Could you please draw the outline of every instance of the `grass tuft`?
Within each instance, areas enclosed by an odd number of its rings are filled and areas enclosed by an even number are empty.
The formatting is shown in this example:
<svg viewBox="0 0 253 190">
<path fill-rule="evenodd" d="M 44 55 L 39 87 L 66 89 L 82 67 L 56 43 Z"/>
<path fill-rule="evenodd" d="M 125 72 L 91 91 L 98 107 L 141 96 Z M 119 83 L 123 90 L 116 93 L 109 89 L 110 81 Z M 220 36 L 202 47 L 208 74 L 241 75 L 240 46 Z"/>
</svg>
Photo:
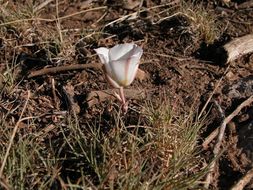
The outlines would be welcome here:
<svg viewBox="0 0 253 190">
<path fill-rule="evenodd" d="M 181 4 L 180 8 L 180 12 L 182 12 L 190 21 L 190 30 L 191 28 L 193 34 L 196 34 L 197 40 L 202 40 L 208 44 L 211 44 L 220 37 L 220 33 L 218 29 L 217 19 L 213 11 L 208 10 L 200 3 L 201 4 L 196 4 L 183 1 Z"/>
</svg>

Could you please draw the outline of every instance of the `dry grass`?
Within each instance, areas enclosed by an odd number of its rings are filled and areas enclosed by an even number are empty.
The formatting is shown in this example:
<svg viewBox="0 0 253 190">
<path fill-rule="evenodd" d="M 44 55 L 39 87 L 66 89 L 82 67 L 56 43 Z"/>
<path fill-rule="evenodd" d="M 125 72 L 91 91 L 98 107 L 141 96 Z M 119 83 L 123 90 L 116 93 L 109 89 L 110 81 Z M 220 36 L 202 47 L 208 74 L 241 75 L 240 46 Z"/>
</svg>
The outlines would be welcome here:
<svg viewBox="0 0 253 190">
<path fill-rule="evenodd" d="M 205 173 L 205 169 L 199 167 L 202 165 L 197 144 L 198 140 L 198 131 L 204 124 L 200 121 L 194 121 L 192 114 L 177 117 L 170 109 L 169 105 L 153 108 L 153 104 L 149 104 L 142 115 L 146 118 L 146 125 L 125 126 L 123 120 L 119 117 L 117 112 L 114 112 L 114 116 L 111 122 L 115 123 L 108 132 L 103 132 L 103 126 L 101 126 L 95 121 L 91 123 L 79 124 L 78 119 L 70 116 L 64 121 L 67 125 L 62 125 L 56 126 L 54 133 L 58 134 L 54 139 L 50 139 L 50 134 L 44 133 L 32 133 L 22 134 L 22 130 L 19 130 L 14 141 L 4 169 L 4 174 L 2 177 L 9 187 L 16 189 L 24 189 L 24 187 L 31 189 L 45 189 L 63 187 L 75 188 L 95 187 L 99 189 L 165 189 L 182 189 L 193 188 L 199 185 L 198 181 Z M 6 128 L 5 123 L 1 123 L 1 134 L 5 134 L 1 140 L 1 149 L 6 151 L 6 145 L 12 132 L 12 128 Z M 4 158 L 5 151 L 1 152 L 1 158 Z M 28 123 L 32 123 L 33 119 Z"/>
<path fill-rule="evenodd" d="M 196 35 L 196 40 L 199 41 L 201 40 L 207 43 L 207 44 L 211 44 L 220 37 L 221 33 L 219 28 L 218 19 L 217 17 L 216 19 L 215 13 L 211 11 L 206 9 L 201 3 L 196 5 L 192 3 L 182 1 L 180 8 L 180 12 L 190 20 L 190 29 L 192 33 Z"/>
</svg>

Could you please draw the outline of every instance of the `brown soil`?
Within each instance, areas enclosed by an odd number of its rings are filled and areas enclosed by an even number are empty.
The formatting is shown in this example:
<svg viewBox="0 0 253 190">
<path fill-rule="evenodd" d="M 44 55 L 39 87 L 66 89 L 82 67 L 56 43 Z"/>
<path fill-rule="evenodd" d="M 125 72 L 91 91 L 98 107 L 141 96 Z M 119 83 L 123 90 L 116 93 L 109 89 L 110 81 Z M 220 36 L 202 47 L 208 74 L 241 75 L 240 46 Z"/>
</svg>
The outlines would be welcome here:
<svg viewBox="0 0 253 190">
<path fill-rule="evenodd" d="M 146 11 L 141 13 L 138 19 L 126 19 L 104 27 L 108 23 L 125 15 L 137 12 L 138 7 L 128 8 L 131 4 L 122 4 L 115 1 L 107 1 L 108 8 L 92 11 L 62 19 L 60 23 L 65 45 L 61 46 L 54 38 L 59 34 L 52 34 L 52 40 L 45 35 L 55 26 L 56 22 L 35 20 L 31 21 L 34 28 L 27 30 L 25 24 L 22 29 L 18 23 L 16 28 L 6 27 L 6 35 L 0 38 L 0 59 L 3 64 L 5 60 L 16 65 L 16 81 L 21 81 L 17 90 L 11 93 L 3 91 L 1 95 L 3 103 L 0 107 L 0 112 L 5 113 L 17 103 L 16 99 L 23 101 L 26 96 L 26 91 L 30 90 L 32 94 L 27 114 L 32 113 L 40 117 L 34 120 L 42 130 L 51 123 L 61 122 L 61 117 L 55 113 L 73 109 L 84 125 L 89 120 L 99 121 L 99 117 L 103 117 L 100 124 L 106 132 L 110 127 L 110 110 L 119 109 L 117 101 L 107 100 L 89 107 L 86 98 L 91 91 L 106 90 L 111 88 L 105 81 L 101 69 L 95 68 L 49 74 L 27 79 L 27 75 L 33 71 L 47 67 L 75 64 L 87 64 L 100 62 L 93 49 L 102 46 L 111 47 L 117 43 L 134 42 L 143 47 L 144 52 L 140 67 L 147 75 L 145 79 L 136 79 L 128 89 L 145 90 L 146 98 L 129 99 L 130 110 L 124 118 L 126 125 L 134 125 L 140 122 L 138 111 L 147 99 L 155 103 L 162 103 L 161 97 L 168 98 L 176 112 L 181 113 L 191 110 L 201 110 L 220 78 L 225 76 L 214 95 L 213 100 L 217 100 L 226 115 L 230 114 L 239 104 L 253 93 L 253 55 L 246 55 L 231 63 L 230 68 L 226 71 L 228 65 L 213 59 L 215 50 L 234 38 L 251 33 L 253 28 L 253 6 L 245 7 L 239 6 L 247 1 L 234 1 L 227 5 L 217 1 L 208 1 L 208 3 L 202 3 L 206 10 L 212 12 L 217 19 L 217 27 L 219 31 L 215 40 L 210 44 L 205 43 L 205 39 L 195 30 L 192 22 L 185 16 L 175 16 L 159 21 L 155 14 L 169 7 L 176 10 L 176 4 L 158 8 L 153 11 Z M 216 181 L 212 185 L 212 189 L 228 189 L 252 166 L 253 156 L 252 136 L 253 128 L 253 107 L 248 107 L 235 118 L 228 129 L 223 144 L 225 151 L 220 160 L 219 168 L 216 175 Z M 73 14 L 91 7 L 104 7 L 103 1 L 95 1 L 86 5 L 86 1 L 60 1 L 59 8 L 59 17 Z M 209 107 L 209 125 L 202 133 L 203 139 L 221 123 L 221 116 L 211 101 Z M 40 18 L 55 19 L 55 7 L 49 5 L 40 11 Z M 143 7 L 150 8 L 160 4 L 161 1 L 144 1 Z M 208 150 L 202 155 L 209 161 L 208 156 L 214 147 L 211 143 Z M 17 119 L 22 109 L 22 105 L 11 114 Z M 243 87 L 237 88 L 236 93 L 232 92 L 235 84 L 245 82 Z M 25 129 L 26 123 L 23 123 L 23 133 L 39 129 Z M 43 40 L 52 42 L 46 47 L 42 44 Z M 0 70 L 4 71 L 7 67 L 1 63 Z M 55 86 L 55 97 L 52 89 L 53 85 L 52 80 Z M 57 134 L 51 133 L 52 138 L 56 138 Z M 14 46 L 16 47 L 15 51 L 9 48 Z M 14 9 L 16 4 L 12 2 Z M 5 82 L 1 82 L 2 87 Z"/>
</svg>

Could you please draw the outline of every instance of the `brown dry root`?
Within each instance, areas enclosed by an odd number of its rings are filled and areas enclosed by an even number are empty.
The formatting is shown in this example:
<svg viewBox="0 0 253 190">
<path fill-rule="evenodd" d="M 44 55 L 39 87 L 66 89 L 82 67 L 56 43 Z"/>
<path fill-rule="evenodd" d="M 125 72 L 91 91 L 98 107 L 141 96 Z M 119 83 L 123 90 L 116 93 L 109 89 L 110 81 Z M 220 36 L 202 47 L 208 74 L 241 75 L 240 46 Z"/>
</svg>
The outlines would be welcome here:
<svg viewBox="0 0 253 190">
<path fill-rule="evenodd" d="M 223 47 L 226 52 L 227 52 L 227 56 L 226 63 L 232 62 L 233 61 L 242 56 L 246 54 L 251 53 L 253 52 L 253 34 L 252 34 L 237 38 L 231 41 L 225 45 Z"/>
</svg>

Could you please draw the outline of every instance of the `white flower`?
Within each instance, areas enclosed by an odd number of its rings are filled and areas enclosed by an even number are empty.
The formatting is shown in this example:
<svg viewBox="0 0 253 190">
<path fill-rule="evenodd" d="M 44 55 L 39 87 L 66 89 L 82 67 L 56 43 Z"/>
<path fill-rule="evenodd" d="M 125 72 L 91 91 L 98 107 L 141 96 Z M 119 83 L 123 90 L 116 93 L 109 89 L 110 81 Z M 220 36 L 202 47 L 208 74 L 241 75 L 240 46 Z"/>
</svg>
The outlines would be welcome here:
<svg viewBox="0 0 253 190">
<path fill-rule="evenodd" d="M 103 47 L 96 49 L 95 50 L 103 64 L 103 68 L 107 79 L 114 87 L 118 88 L 125 87 L 131 84 L 133 81 L 137 72 L 139 64 L 139 61 L 141 57 L 143 52 L 142 48 L 134 44 L 130 43 L 125 43 L 127 44 L 121 44 L 117 45 L 110 49 Z"/>
</svg>

